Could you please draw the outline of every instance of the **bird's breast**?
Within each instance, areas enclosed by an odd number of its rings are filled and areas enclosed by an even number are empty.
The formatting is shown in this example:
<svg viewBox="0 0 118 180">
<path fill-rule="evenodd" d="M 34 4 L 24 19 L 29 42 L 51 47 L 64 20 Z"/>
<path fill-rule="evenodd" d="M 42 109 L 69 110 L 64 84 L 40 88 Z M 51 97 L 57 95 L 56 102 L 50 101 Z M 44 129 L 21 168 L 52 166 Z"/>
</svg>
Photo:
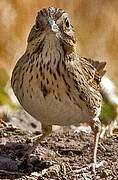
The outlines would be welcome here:
<svg viewBox="0 0 118 180">
<path fill-rule="evenodd" d="M 68 92 L 69 88 L 69 83 L 68 85 L 65 79 L 66 71 L 64 75 L 60 69 L 61 64 L 58 63 L 59 62 L 61 63 L 61 61 L 54 62 L 54 64 L 48 63 L 50 61 L 47 61 L 47 63 L 36 63 L 40 61 L 38 61 L 34 64 L 29 66 L 28 70 L 24 72 L 22 70 L 20 77 L 19 82 L 19 88 L 17 96 L 21 104 L 27 112 L 38 120 L 39 120 L 43 123 L 48 124 L 65 125 L 78 124 L 89 119 L 89 113 L 87 113 L 86 109 L 85 111 L 86 107 L 81 107 L 74 104 L 73 98 L 72 94 Z"/>
<path fill-rule="evenodd" d="M 81 122 L 87 121 L 90 118 L 89 115 L 85 109 L 82 109 L 73 103 L 66 94 L 62 96 L 57 96 L 52 92 L 48 93 L 50 94 L 44 95 L 44 93 L 40 88 L 35 88 L 35 92 L 32 94 L 32 98 L 31 96 L 27 94 L 24 98 L 25 99 L 21 102 L 25 110 L 34 117 L 38 120 L 42 122 L 42 123 L 54 125 L 62 125 L 62 126 L 66 125 L 70 125 L 74 124 L 77 125 Z"/>
</svg>

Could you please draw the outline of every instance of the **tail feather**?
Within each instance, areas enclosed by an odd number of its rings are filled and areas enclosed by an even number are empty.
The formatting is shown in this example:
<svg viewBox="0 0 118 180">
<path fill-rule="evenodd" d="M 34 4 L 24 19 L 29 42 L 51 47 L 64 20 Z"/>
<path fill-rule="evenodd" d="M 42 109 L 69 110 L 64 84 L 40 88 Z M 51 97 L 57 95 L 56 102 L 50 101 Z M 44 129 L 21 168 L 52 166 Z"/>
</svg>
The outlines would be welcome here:
<svg viewBox="0 0 118 180">
<path fill-rule="evenodd" d="M 103 62 L 95 61 L 89 58 L 85 58 L 84 56 L 84 60 L 85 59 L 90 62 L 90 63 L 95 69 L 95 74 L 94 79 L 98 82 L 102 81 L 101 80 L 101 79 L 106 72 L 106 70 L 104 70 L 105 66 L 106 66 L 106 62 Z"/>
<path fill-rule="evenodd" d="M 105 73 L 106 71 L 104 70 L 106 63 L 107 62 L 103 62 L 95 61 L 89 58 L 82 57 L 81 56 L 80 61 L 82 68 L 83 71 L 90 86 L 97 90 L 99 90 L 101 88 L 100 85 L 101 79 Z M 86 66 L 86 71 L 85 69 Z"/>
</svg>

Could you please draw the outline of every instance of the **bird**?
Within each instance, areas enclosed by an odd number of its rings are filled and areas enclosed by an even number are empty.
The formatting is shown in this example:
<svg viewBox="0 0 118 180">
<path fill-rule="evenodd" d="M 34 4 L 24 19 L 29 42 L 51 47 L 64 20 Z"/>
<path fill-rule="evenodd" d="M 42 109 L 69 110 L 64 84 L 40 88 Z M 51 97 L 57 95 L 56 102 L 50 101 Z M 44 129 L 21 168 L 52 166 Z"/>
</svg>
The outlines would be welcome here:
<svg viewBox="0 0 118 180">
<path fill-rule="evenodd" d="M 48 135 L 52 132 L 52 125 L 67 126 L 73 125 L 77 126 L 81 123 L 87 123 L 92 129 L 94 133 L 94 149 L 92 162 L 92 168 L 94 172 L 97 166 L 96 157 L 99 137 L 101 129 L 101 124 L 99 118 L 102 102 L 102 97 L 100 91 L 100 84 L 101 78 L 105 72 L 104 68 L 107 62 L 100 62 L 91 60 L 86 58 L 82 58 L 79 54 L 77 50 L 77 43 L 72 24 L 70 19 L 69 14 L 62 9 L 53 7 L 41 9 L 38 13 L 34 24 L 29 34 L 27 42 L 27 47 L 25 52 L 17 62 L 13 70 L 11 80 L 11 85 L 16 96 L 20 103 L 27 112 L 36 119 L 41 122 L 42 128 L 42 135 L 33 141 L 32 147 L 28 150 L 28 154 L 31 154 L 42 140 Z"/>
</svg>

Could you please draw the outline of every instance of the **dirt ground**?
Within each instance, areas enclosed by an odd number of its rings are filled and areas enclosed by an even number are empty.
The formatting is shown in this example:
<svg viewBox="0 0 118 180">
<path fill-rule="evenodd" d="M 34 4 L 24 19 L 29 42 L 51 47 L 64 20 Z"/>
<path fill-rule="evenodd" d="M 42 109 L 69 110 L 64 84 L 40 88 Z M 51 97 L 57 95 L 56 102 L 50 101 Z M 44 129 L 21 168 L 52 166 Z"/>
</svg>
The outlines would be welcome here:
<svg viewBox="0 0 118 180">
<path fill-rule="evenodd" d="M 27 151 L 32 144 L 30 138 L 36 135 L 40 134 L 40 124 L 32 118 L 27 116 L 22 113 L 9 117 L 7 120 L 12 124 L 21 128 L 15 128 L 9 125 L 8 127 L 1 127 L 0 132 L 0 179 L 23 180 L 96 180 L 118 180 L 118 136 L 114 136 L 109 138 L 101 139 L 99 144 L 97 158 L 98 162 L 105 160 L 104 166 L 98 168 L 96 176 L 94 176 L 90 168 L 86 168 L 90 163 L 92 158 L 93 152 L 93 134 L 89 134 L 84 132 L 75 133 L 74 130 L 68 127 L 61 128 L 55 131 L 49 136 L 39 144 L 35 151 L 30 157 L 30 158 L 22 162 L 21 159 L 26 151 Z"/>
</svg>

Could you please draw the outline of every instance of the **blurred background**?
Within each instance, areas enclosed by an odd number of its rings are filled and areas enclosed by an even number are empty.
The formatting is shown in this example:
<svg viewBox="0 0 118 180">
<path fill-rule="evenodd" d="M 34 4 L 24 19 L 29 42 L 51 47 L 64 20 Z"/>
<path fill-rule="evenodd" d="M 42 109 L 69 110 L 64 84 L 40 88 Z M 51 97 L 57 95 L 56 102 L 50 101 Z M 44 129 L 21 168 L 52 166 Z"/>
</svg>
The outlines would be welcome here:
<svg viewBox="0 0 118 180">
<path fill-rule="evenodd" d="M 118 84 L 118 0 L 72 0 L 42 0 L 44 1 L 36 0 L 0 0 L 0 62 L 0 106 L 3 107 L 3 105 L 8 105 L 11 107 L 15 107 L 14 102 L 15 101 L 9 88 L 10 84 L 10 79 L 11 73 L 16 61 L 23 53 L 25 51 L 27 38 L 32 25 L 34 24 L 36 15 L 39 10 L 44 7 L 54 6 L 65 9 L 70 15 L 71 19 L 76 31 L 76 35 L 78 42 L 80 54 L 83 56 L 94 59 L 108 62 L 106 67 L 108 76 L 115 84 L 117 88 Z"/>
</svg>

